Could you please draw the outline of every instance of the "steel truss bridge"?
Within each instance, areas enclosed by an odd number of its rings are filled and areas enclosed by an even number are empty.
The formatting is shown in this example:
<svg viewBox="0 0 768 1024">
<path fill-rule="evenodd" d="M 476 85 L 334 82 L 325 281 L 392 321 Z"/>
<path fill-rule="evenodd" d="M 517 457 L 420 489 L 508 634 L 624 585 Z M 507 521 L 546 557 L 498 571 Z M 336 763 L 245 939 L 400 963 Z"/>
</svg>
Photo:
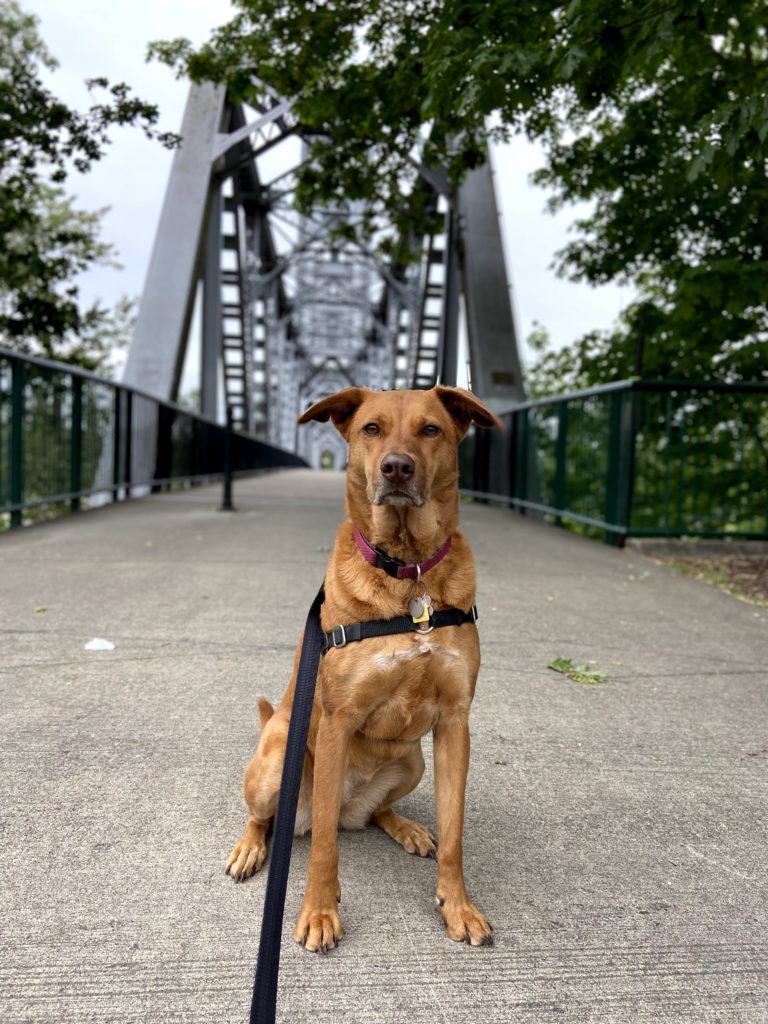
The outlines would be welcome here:
<svg viewBox="0 0 768 1024">
<path fill-rule="evenodd" d="M 343 465 L 346 447 L 330 425 L 315 423 L 298 434 L 295 419 L 308 404 L 347 385 L 365 385 L 375 389 L 420 388 L 456 383 L 463 320 L 472 390 L 499 412 L 525 397 L 490 162 L 471 173 L 459 189 L 452 191 L 440 169 L 421 168 L 418 187 L 426 190 L 439 226 L 433 234 L 408 240 L 414 257 L 407 266 L 392 265 L 362 242 L 340 241 L 336 229 L 341 219 L 353 224 L 360 210 L 323 208 L 299 215 L 293 203 L 297 172 L 308 152 L 290 103 L 272 94 L 257 110 L 232 101 L 223 87 L 206 84 L 191 88 L 181 130 L 182 144 L 175 154 L 123 382 L 166 401 L 177 401 L 184 362 L 199 357 L 200 413 L 215 420 L 230 408 L 235 427 L 280 448 L 298 453 L 312 465 Z"/>
<path fill-rule="evenodd" d="M 423 169 L 416 188 L 425 189 L 442 223 L 434 235 L 411 239 L 415 260 L 394 267 L 365 245 L 339 241 L 334 228 L 360 211 L 324 209 L 300 216 L 292 204 L 297 171 L 307 152 L 289 104 L 274 96 L 258 111 L 233 103 L 223 90 L 209 85 L 192 88 L 182 128 L 184 143 L 175 156 L 124 381 L 119 385 L 75 368 L 0 348 L 0 531 L 83 507 L 239 473 L 294 465 L 343 465 L 346 447 L 329 424 L 312 423 L 297 435 L 295 418 L 306 405 L 346 385 L 423 388 L 456 382 L 462 321 L 473 390 L 504 417 L 505 433 L 479 431 L 461 446 L 461 481 L 464 492 L 567 524 L 620 544 L 628 537 L 768 537 L 768 484 L 764 431 L 768 406 L 768 384 L 707 381 L 626 381 L 534 401 L 525 402 L 490 166 L 473 171 L 455 194 L 448 189 L 440 170 Z M 201 407 L 195 412 L 176 403 L 185 364 L 197 368 Z M 221 425 L 229 407 L 235 430 Z"/>
</svg>

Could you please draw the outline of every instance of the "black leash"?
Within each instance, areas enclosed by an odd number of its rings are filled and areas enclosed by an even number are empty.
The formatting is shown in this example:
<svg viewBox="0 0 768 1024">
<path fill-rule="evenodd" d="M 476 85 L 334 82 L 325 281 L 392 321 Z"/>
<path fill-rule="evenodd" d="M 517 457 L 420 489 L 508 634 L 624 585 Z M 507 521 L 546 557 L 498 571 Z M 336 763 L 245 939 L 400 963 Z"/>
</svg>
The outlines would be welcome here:
<svg viewBox="0 0 768 1024">
<path fill-rule="evenodd" d="M 295 820 L 320 657 L 329 649 L 371 637 L 413 631 L 418 629 L 411 616 L 334 627 L 330 633 L 323 633 L 320 623 L 320 611 L 325 597 L 322 585 L 309 610 L 305 625 L 280 786 L 278 805 L 272 839 L 258 956 L 252 995 L 249 1024 L 275 1024 L 278 975 L 285 900 L 292 848 Z M 474 606 L 468 613 L 455 608 L 435 612 L 430 618 L 430 629 L 477 621 L 477 611 Z"/>
<path fill-rule="evenodd" d="M 272 839 L 259 949 L 252 996 L 249 1024 L 274 1024 L 276 1017 L 276 1005 L 282 926 L 297 806 L 323 636 L 320 624 L 320 611 L 324 598 L 324 589 L 322 585 L 311 606 L 306 620 L 283 767 L 278 805 Z"/>
</svg>

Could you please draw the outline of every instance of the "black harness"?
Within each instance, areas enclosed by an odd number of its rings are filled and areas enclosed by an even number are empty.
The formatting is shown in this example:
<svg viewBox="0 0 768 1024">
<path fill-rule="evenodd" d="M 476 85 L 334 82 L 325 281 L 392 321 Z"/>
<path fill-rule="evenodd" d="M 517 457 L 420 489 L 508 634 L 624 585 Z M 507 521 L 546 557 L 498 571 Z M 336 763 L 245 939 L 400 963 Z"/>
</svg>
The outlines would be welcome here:
<svg viewBox="0 0 768 1024">
<path fill-rule="evenodd" d="M 321 654 L 326 654 L 331 648 L 342 648 L 349 643 L 371 638 L 411 632 L 427 634 L 436 628 L 451 626 L 460 626 L 466 623 L 475 623 L 478 618 L 477 608 L 473 605 L 468 612 L 453 608 L 433 612 L 429 619 L 428 628 L 420 629 L 409 614 L 385 620 L 375 620 L 335 626 L 331 631 L 324 633 Z"/>
<path fill-rule="evenodd" d="M 369 638 L 410 632 L 427 634 L 436 628 L 474 623 L 478 617 L 475 605 L 467 612 L 454 608 L 431 612 L 428 621 L 416 623 L 410 615 L 337 626 L 325 634 L 319 621 L 325 591 L 322 585 L 308 613 L 303 639 L 287 739 L 277 810 L 271 847 L 258 957 L 252 994 L 249 1024 L 275 1024 L 281 936 L 294 826 L 320 657 L 329 650 Z M 386 563 L 379 566 L 396 578 L 400 562 L 382 552 Z"/>
</svg>

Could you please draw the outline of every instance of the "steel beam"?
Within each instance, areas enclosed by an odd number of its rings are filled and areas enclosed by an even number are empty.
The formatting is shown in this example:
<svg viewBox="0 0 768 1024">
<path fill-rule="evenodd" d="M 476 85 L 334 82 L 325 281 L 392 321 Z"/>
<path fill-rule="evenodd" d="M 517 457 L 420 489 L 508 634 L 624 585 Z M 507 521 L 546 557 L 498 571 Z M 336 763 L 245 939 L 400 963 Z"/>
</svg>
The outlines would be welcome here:
<svg viewBox="0 0 768 1024">
<path fill-rule="evenodd" d="M 446 217 L 446 233 L 443 302 L 443 311 L 440 330 L 440 347 L 438 381 L 445 386 L 456 386 L 458 365 L 459 305 L 461 285 L 459 242 L 460 232 L 457 206 L 456 202 L 450 202 Z"/>
<path fill-rule="evenodd" d="M 207 83 L 190 90 L 181 130 L 182 142 L 175 154 L 137 319 L 123 377 L 124 383 L 144 390 L 164 400 L 176 399 L 200 269 L 211 182 L 212 152 L 224 110 L 225 89 Z"/>
<path fill-rule="evenodd" d="M 200 391 L 201 399 L 201 413 L 214 419 L 218 419 L 218 371 L 222 350 L 222 310 L 220 272 L 222 237 L 222 215 L 223 203 L 220 189 L 216 189 L 210 197 L 203 279 L 203 312 Z"/>
<path fill-rule="evenodd" d="M 489 153 L 485 165 L 469 173 L 459 190 L 458 201 L 460 243 L 468 340 L 473 391 L 497 411 L 506 409 L 525 398 L 523 375 L 506 271 L 499 216 Z"/>
</svg>

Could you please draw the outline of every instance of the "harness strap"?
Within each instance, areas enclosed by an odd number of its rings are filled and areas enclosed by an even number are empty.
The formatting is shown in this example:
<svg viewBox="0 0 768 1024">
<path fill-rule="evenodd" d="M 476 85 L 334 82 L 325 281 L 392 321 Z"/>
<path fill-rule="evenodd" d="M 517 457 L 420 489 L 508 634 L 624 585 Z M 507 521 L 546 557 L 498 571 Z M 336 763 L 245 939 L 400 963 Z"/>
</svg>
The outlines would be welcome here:
<svg viewBox="0 0 768 1024">
<path fill-rule="evenodd" d="M 429 633 L 431 629 L 452 626 L 460 626 L 466 623 L 476 622 L 478 617 L 477 609 L 475 605 L 467 612 L 454 608 L 433 612 L 429 620 L 429 629 L 421 630 L 409 615 L 382 620 L 376 620 L 336 626 L 330 631 L 323 634 L 321 653 L 326 654 L 329 649 L 344 647 L 349 643 L 371 638 L 410 632 L 418 632 Z"/>
<path fill-rule="evenodd" d="M 259 949 L 250 1010 L 249 1024 L 275 1024 L 276 1004 L 282 924 L 297 806 L 323 636 L 320 624 L 320 610 L 325 596 L 322 585 L 309 610 L 305 627 L 285 753 L 278 804 L 271 846 Z"/>
<path fill-rule="evenodd" d="M 309 610 L 304 631 L 283 766 L 277 811 L 272 838 L 259 948 L 248 1024 L 275 1024 L 277 991 L 282 927 L 296 813 L 320 656 L 332 647 L 376 636 L 417 631 L 417 627 L 409 615 L 387 620 L 377 620 L 336 627 L 329 633 L 323 633 L 320 623 L 320 611 L 325 597 L 322 585 Z M 434 612 L 429 621 L 432 628 L 460 625 L 477 620 L 477 609 L 473 606 L 468 613 L 455 608 Z"/>
</svg>

